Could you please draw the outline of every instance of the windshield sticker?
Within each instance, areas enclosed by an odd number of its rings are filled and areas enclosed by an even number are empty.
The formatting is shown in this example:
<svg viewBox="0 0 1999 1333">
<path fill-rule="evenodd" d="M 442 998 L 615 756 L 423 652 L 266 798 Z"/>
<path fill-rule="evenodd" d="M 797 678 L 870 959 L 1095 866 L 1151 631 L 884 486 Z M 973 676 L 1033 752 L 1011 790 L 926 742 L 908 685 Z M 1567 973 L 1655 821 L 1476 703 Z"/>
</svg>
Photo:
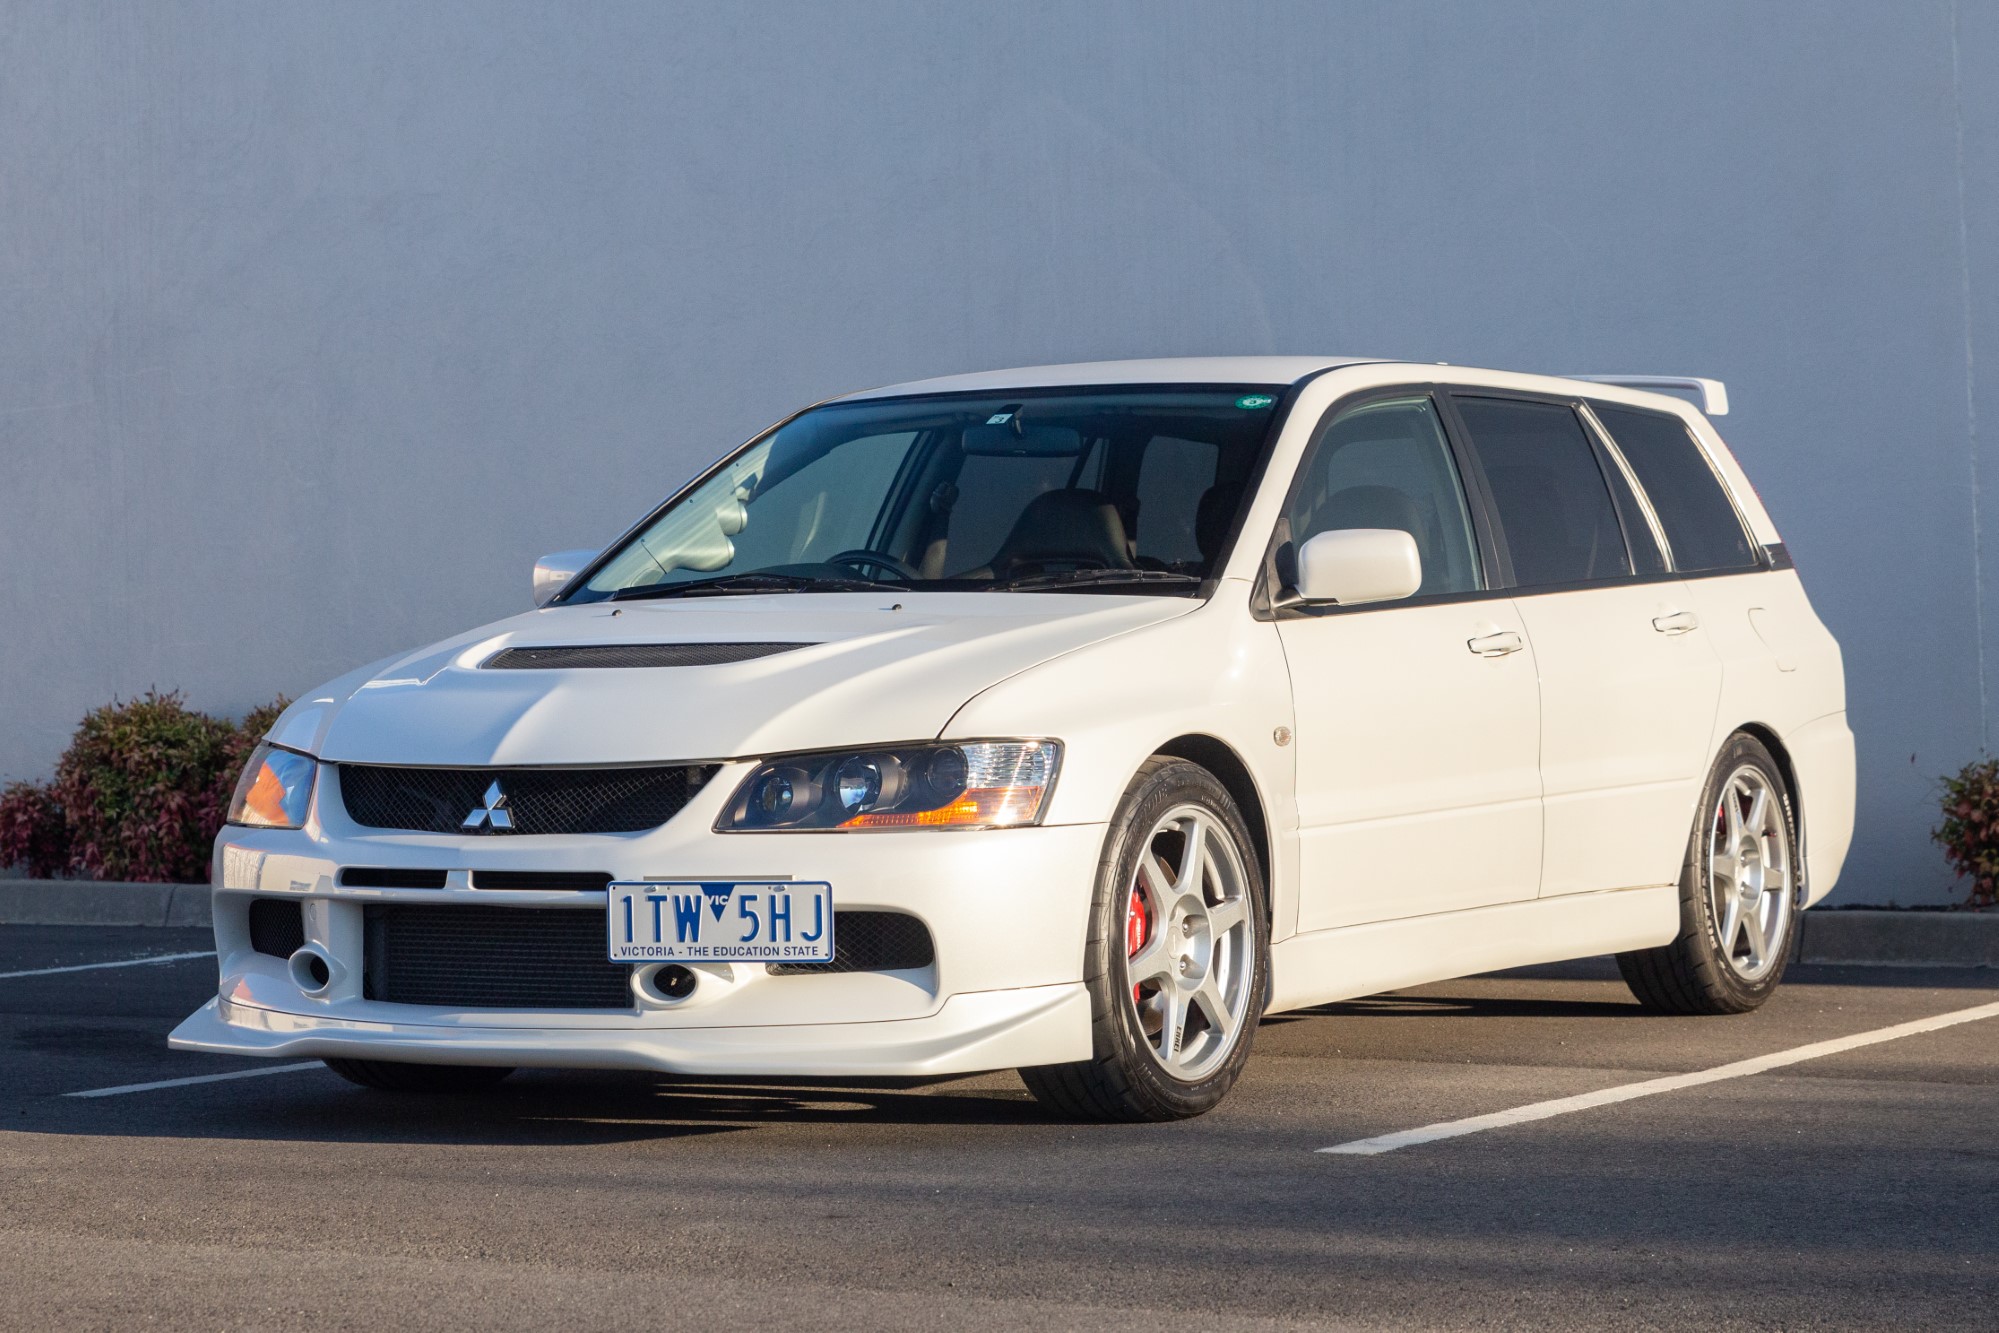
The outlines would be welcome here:
<svg viewBox="0 0 1999 1333">
<path fill-rule="evenodd" d="M 1004 425 L 1010 420 L 1013 414 L 1010 412 L 1002 412 L 990 416 L 985 424 L 989 426 Z"/>
<path fill-rule="evenodd" d="M 1241 397 L 1236 400 L 1235 406 L 1241 409 L 1260 409 L 1271 405 L 1274 401 L 1273 396 L 1260 394 L 1252 394 Z"/>
</svg>

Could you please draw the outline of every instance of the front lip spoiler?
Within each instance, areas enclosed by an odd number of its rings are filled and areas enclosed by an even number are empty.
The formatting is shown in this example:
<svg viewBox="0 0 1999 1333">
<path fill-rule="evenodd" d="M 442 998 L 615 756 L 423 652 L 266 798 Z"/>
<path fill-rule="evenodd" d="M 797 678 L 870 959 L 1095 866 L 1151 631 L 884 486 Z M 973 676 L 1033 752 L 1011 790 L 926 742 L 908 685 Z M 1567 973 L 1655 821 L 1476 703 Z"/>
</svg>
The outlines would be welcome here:
<svg viewBox="0 0 1999 1333">
<path fill-rule="evenodd" d="M 167 1040 L 172 1049 L 239 1056 L 384 1059 L 436 1064 L 613 1069 L 703 1075 L 827 1077 L 904 1076 L 967 1073 L 1087 1059 L 1091 1055 L 1090 1004 L 1082 983 L 955 994 L 928 1017 L 859 1023 L 725 1028 L 586 1029 L 437 1027 L 418 1023 L 376 1023 L 282 1013 L 212 999 L 179 1025 Z"/>
</svg>

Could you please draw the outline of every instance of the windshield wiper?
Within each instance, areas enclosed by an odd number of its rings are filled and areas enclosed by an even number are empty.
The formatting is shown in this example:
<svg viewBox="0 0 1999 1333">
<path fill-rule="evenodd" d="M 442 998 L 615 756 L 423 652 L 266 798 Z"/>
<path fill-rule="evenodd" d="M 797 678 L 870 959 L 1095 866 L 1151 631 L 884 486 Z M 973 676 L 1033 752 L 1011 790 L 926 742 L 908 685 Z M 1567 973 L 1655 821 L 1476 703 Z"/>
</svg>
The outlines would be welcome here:
<svg viewBox="0 0 1999 1333">
<path fill-rule="evenodd" d="M 742 593 L 830 591 L 864 591 L 882 589 L 899 589 L 901 585 L 859 578 L 810 576 L 771 572 L 751 572 L 676 583 L 658 583 L 628 587 L 613 593 L 610 600 L 633 600 Z"/>
<path fill-rule="evenodd" d="M 1164 570 L 1088 568 L 1027 575 L 997 582 L 993 586 L 995 590 L 1017 590 L 1071 586 L 1091 586 L 1146 583 L 1198 584 L 1204 581 L 1200 576 Z"/>
</svg>

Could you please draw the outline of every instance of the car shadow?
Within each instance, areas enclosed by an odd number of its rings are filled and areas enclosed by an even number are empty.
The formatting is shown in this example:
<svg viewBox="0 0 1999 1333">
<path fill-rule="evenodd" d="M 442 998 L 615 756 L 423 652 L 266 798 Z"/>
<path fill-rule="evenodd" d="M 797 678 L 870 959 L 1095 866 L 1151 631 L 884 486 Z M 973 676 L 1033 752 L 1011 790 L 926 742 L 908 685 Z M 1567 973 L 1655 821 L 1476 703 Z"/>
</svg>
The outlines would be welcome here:
<svg viewBox="0 0 1999 1333">
<path fill-rule="evenodd" d="M 1299 1017 L 1330 1016 L 1397 1018 L 1476 1017 L 1511 1018 L 1534 1017 L 1577 1018 L 1609 1017 L 1636 1018 L 1649 1016 L 1633 1001 L 1611 1001 L 1580 999 L 1391 994 L 1355 998 L 1296 1012 Z M 1268 1024 L 1292 1015 L 1283 1015 L 1263 1020 Z"/>
<path fill-rule="evenodd" d="M 1512 981 L 1573 982 L 1622 982 L 1614 959 L 1606 956 L 1512 969 L 1336 1002 L 1263 1018 L 1264 1027 L 1324 1016 L 1367 1017 L 1612 1018 L 1653 1021 L 1674 1020 L 1676 1016 L 1657 1014 L 1642 1007 L 1619 987 L 1613 997 L 1467 993 L 1465 982 Z M 1792 964 L 1787 968 L 1782 986 L 1792 988 L 1820 986 L 1939 990 L 1988 990 L 1999 988 L 1999 969 L 1919 966 Z"/>
<path fill-rule="evenodd" d="M 602 1071 L 528 1070 L 487 1091 L 462 1094 L 404 1094 L 357 1088 L 329 1072 L 306 1070 L 263 1078 L 183 1086 L 96 1100 L 34 1099 L 8 1130 L 73 1135 L 282 1141 L 515 1146 L 581 1146 L 701 1137 L 752 1130 L 767 1124 L 865 1126 L 1005 1126 L 1055 1123 L 1018 1089 L 952 1089 L 953 1080 L 856 1080 L 834 1084 L 771 1080 L 673 1078 Z"/>
</svg>

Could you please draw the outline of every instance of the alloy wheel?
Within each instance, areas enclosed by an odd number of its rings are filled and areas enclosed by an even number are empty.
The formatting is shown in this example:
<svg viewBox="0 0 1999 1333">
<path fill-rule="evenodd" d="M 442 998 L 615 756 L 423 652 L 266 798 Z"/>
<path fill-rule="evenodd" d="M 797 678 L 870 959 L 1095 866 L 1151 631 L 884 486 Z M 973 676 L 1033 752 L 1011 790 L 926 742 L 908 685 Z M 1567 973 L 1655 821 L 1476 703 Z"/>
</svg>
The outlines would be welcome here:
<svg viewBox="0 0 1999 1333">
<path fill-rule="evenodd" d="M 1710 901 L 1722 956 L 1741 981 L 1756 982 L 1769 974 L 1779 961 L 1797 896 L 1789 823 L 1781 796 L 1767 776 L 1755 766 L 1743 765 L 1730 774 L 1721 788 L 1709 826 L 1707 864 Z"/>
<path fill-rule="evenodd" d="M 1152 826 L 1127 892 L 1126 972 L 1131 1003 L 1152 1056 L 1172 1078 L 1198 1082 L 1225 1060 L 1248 1021 L 1254 975 L 1255 934 L 1243 854 L 1219 820 L 1208 809 L 1192 804 L 1172 808 Z"/>
</svg>

